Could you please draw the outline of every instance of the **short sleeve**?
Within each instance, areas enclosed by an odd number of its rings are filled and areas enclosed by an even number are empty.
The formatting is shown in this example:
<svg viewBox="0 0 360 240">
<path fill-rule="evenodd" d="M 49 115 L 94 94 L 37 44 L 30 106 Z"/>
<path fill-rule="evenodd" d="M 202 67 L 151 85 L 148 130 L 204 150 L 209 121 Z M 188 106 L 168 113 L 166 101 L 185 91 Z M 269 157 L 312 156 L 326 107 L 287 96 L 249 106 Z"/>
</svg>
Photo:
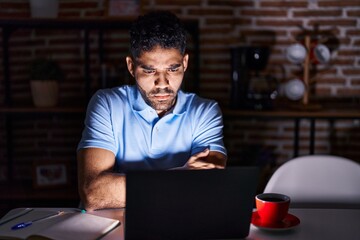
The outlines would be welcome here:
<svg viewBox="0 0 360 240">
<path fill-rule="evenodd" d="M 115 155 L 116 151 L 114 136 L 113 127 L 111 116 L 109 103 L 105 95 L 104 90 L 98 90 L 91 99 L 88 106 L 86 115 L 84 123 L 84 129 L 82 133 L 82 137 L 78 145 L 77 149 L 93 147 L 101 148 L 106 149 L 112 151 Z"/>
<path fill-rule="evenodd" d="M 218 104 L 214 101 L 210 101 L 205 104 L 202 104 L 196 112 L 195 117 L 193 121 L 194 127 L 193 139 L 192 155 L 205 149 L 208 148 L 212 151 L 217 151 L 227 155 L 226 149 L 225 149 L 223 141 L 223 124 L 222 113 L 220 108 Z"/>
</svg>

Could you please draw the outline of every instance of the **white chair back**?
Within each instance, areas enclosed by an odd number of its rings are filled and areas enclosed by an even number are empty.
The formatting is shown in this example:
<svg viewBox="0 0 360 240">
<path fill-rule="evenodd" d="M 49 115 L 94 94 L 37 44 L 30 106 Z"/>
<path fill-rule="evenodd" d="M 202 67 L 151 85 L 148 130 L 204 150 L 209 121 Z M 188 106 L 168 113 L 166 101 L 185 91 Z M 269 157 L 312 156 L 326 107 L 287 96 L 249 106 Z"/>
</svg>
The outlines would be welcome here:
<svg viewBox="0 0 360 240">
<path fill-rule="evenodd" d="M 291 197 L 291 207 L 336 207 L 347 208 L 360 208 L 360 165 L 354 161 L 342 157 L 326 155 L 310 155 L 300 157 L 290 160 L 279 167 L 273 174 L 265 187 L 264 192 L 273 192 L 282 193 Z"/>
</svg>

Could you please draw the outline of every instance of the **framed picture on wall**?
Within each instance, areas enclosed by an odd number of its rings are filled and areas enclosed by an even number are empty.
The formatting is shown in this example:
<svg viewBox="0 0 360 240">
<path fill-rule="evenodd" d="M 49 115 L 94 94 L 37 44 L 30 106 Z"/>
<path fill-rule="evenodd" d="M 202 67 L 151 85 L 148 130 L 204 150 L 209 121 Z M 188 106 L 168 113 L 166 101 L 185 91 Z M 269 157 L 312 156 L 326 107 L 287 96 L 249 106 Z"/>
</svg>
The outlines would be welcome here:
<svg viewBox="0 0 360 240">
<path fill-rule="evenodd" d="M 69 179 L 69 164 L 64 161 L 55 161 L 50 160 L 46 161 L 38 161 L 34 162 L 33 167 L 33 184 L 34 188 L 45 188 L 58 187 L 65 186 L 70 184 Z"/>
<path fill-rule="evenodd" d="M 136 16 L 140 14 L 140 0 L 106 0 L 105 13 L 106 16 L 110 17 L 131 16 Z"/>
</svg>

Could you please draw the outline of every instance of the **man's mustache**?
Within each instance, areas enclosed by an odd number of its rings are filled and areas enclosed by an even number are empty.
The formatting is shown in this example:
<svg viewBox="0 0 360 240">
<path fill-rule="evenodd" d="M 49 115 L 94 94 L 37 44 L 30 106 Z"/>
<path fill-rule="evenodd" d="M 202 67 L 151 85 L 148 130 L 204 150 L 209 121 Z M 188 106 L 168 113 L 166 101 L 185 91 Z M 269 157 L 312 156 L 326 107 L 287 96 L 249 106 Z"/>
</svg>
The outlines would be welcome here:
<svg viewBox="0 0 360 240">
<path fill-rule="evenodd" d="M 149 95 L 164 94 L 174 94 L 174 91 L 172 89 L 166 88 L 157 88 L 149 92 Z"/>
</svg>

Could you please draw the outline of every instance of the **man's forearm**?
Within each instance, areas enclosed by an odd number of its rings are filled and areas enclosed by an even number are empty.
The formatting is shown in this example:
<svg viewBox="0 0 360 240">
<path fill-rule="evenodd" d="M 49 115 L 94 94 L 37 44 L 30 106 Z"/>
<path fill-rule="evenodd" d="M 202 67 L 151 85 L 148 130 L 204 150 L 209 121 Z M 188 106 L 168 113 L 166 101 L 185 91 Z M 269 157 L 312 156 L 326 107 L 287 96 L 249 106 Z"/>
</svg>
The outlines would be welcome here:
<svg viewBox="0 0 360 240">
<path fill-rule="evenodd" d="M 86 210 L 90 211 L 93 210 L 107 208 L 118 208 L 125 207 L 125 201 L 126 192 L 125 188 L 126 179 L 125 175 L 115 173 L 105 172 L 90 180 L 86 181 L 85 183 L 79 186 L 79 191 L 82 202 Z"/>
</svg>

